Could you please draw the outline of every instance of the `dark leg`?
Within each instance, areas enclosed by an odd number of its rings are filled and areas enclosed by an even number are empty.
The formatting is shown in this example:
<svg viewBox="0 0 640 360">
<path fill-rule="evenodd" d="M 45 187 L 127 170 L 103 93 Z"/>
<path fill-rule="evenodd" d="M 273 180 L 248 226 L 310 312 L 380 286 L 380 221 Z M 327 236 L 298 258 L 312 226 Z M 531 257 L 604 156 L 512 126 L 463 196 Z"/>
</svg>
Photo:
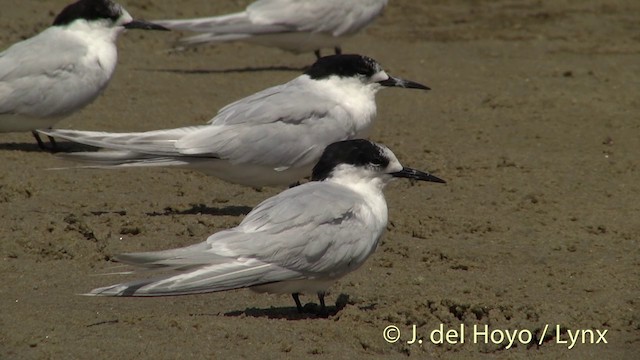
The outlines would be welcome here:
<svg viewBox="0 0 640 360">
<path fill-rule="evenodd" d="M 47 150 L 45 146 L 38 133 L 34 130 L 32 133 L 37 142 L 40 149 L 43 150 Z"/>
<path fill-rule="evenodd" d="M 334 48 L 335 52 L 336 55 L 340 55 L 342 54 L 342 50 L 341 47 L 337 46 Z"/>
<path fill-rule="evenodd" d="M 317 293 L 320 304 L 320 313 L 321 315 L 325 315 L 328 314 L 326 308 L 324 299 L 325 295 L 325 292 L 319 292 Z"/>
<path fill-rule="evenodd" d="M 32 133 L 37 142 L 39 147 L 41 150 L 55 152 L 57 149 L 57 145 L 54 138 L 50 136 L 48 136 L 49 141 L 51 145 L 50 149 L 47 149 L 47 148 L 44 143 L 40 137 L 38 132 L 34 130 L 33 129 Z"/>
<path fill-rule="evenodd" d="M 319 49 L 317 50 L 315 50 L 314 53 L 317 59 L 320 59 L 321 58 L 321 54 Z"/>
<path fill-rule="evenodd" d="M 50 142 L 51 146 L 51 150 L 52 152 L 56 152 L 58 150 L 56 142 L 54 138 L 50 136 L 48 136 L 48 138 Z"/>
<path fill-rule="evenodd" d="M 299 313 L 303 313 L 303 308 L 300 301 L 299 297 L 299 293 L 293 293 L 292 296 L 296 304 L 297 309 Z"/>
</svg>

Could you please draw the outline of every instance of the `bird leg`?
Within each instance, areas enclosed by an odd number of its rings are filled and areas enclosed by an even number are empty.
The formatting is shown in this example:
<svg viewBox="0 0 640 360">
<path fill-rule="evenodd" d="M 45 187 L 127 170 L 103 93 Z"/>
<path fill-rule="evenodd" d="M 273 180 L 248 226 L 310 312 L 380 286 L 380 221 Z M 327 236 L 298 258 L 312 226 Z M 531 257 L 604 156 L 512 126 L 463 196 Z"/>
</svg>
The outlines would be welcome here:
<svg viewBox="0 0 640 360">
<path fill-rule="evenodd" d="M 324 292 L 318 292 L 317 294 L 320 304 L 320 310 L 319 314 L 324 316 L 328 315 L 325 304 L 324 298 L 326 293 Z"/>
<path fill-rule="evenodd" d="M 51 147 L 51 151 L 53 152 L 57 152 L 58 150 L 57 144 L 54 138 L 55 137 L 48 136 L 49 142 L 50 140 Z"/>
<path fill-rule="evenodd" d="M 296 304 L 297 309 L 299 313 L 303 313 L 303 308 L 300 301 L 299 297 L 299 293 L 292 293 L 292 296 Z"/>
<path fill-rule="evenodd" d="M 38 147 L 42 150 L 46 150 L 46 149 L 43 142 L 40 137 L 38 133 L 34 130 L 32 133 L 38 144 Z"/>
<path fill-rule="evenodd" d="M 38 144 L 38 147 L 42 150 L 54 152 L 57 148 L 57 145 L 54 138 L 50 136 L 48 136 L 49 141 L 51 145 L 51 149 L 47 149 L 47 148 L 39 135 L 38 131 L 33 130 L 32 133 Z"/>
<path fill-rule="evenodd" d="M 340 46 L 335 46 L 334 49 L 336 55 L 340 55 L 342 54 L 342 50 Z M 321 54 L 320 49 L 318 49 L 314 51 L 314 53 L 317 59 L 319 59 L 321 58 Z"/>
</svg>

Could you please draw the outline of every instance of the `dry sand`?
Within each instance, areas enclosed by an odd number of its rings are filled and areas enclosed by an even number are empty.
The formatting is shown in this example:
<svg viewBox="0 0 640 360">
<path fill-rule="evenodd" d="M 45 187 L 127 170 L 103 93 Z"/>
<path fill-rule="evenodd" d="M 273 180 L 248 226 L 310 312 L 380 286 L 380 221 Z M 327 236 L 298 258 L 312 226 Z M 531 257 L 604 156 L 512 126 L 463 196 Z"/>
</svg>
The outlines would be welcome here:
<svg viewBox="0 0 640 360">
<path fill-rule="evenodd" d="M 255 191 L 194 173 L 172 169 L 136 169 L 121 171 L 49 171 L 45 168 L 70 165 L 37 148 L 30 134 L 0 134 L 0 353 L 0 358 L 69 359 L 135 358 L 361 358 L 378 355 L 387 358 L 632 359 L 640 352 L 639 278 L 640 121 L 640 3 L 636 1 L 437 1 L 391 0 L 385 15 L 365 32 L 344 44 L 345 51 L 366 54 L 381 62 L 391 74 L 430 84 L 432 92 L 385 90 L 378 95 L 379 115 L 371 138 L 389 145 L 405 165 L 428 170 L 449 181 L 447 185 L 397 182 L 386 188 L 391 220 L 381 246 L 364 267 L 333 286 L 327 303 L 347 305 L 326 319 L 297 315 L 290 297 L 255 294 L 248 290 L 193 296 L 151 299 L 89 298 L 75 295 L 122 279 L 115 276 L 95 276 L 115 266 L 106 259 L 120 252 L 164 249 L 200 242 L 211 233 L 237 224 L 250 208 L 279 189 Z M 293 55 L 273 49 L 234 44 L 169 55 L 164 50 L 179 34 L 130 31 L 119 40 L 120 58 L 115 77 L 102 97 L 81 112 L 59 123 L 57 127 L 114 131 L 148 130 L 204 123 L 224 104 L 294 77 L 313 60 L 313 54 Z M 13 1 L 1 0 L 1 49 L 44 28 L 68 1 Z M 249 1 L 190 0 L 175 2 L 128 0 L 122 3 L 134 15 L 145 19 L 200 16 L 242 9 Z M 473 325 L 532 337 L 531 344 L 485 344 L 483 336 L 473 338 Z M 442 325 L 445 330 L 465 328 L 465 343 L 433 345 L 428 335 Z M 570 348 L 569 335 L 590 328 L 596 337 Z M 398 326 L 402 339 L 392 344 L 383 340 L 383 328 Z M 413 324 L 424 342 L 409 345 Z M 317 302 L 314 296 L 304 296 L 303 302 Z M 194 73 L 158 70 L 203 70 Z M 595 331 L 606 332 L 604 344 Z M 550 328 L 537 345 L 546 324 Z"/>
</svg>

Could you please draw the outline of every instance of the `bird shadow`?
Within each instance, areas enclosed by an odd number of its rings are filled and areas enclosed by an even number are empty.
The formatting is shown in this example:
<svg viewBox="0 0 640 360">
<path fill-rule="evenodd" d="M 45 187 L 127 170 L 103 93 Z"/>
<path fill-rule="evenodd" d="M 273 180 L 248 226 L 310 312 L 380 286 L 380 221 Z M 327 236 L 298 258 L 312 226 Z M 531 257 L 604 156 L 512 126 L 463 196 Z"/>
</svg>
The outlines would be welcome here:
<svg viewBox="0 0 640 360">
<path fill-rule="evenodd" d="M 309 303 L 304 306 L 301 314 L 296 307 L 281 307 L 264 309 L 254 308 L 247 308 L 243 311 L 231 311 L 223 314 L 223 316 L 232 317 L 244 317 L 264 318 L 282 320 L 294 321 L 312 319 L 325 319 L 336 315 L 346 307 L 349 303 L 349 295 L 345 294 L 340 294 L 336 300 L 335 306 L 328 306 L 323 314 L 320 311 L 320 305 L 313 303 Z M 112 319 L 89 324 L 85 327 L 91 327 L 105 325 L 111 325 L 120 323 L 119 319 Z M 207 316 L 216 317 L 221 315 L 218 313 L 190 313 L 189 316 L 194 317 Z M 359 308 L 363 310 L 370 310 L 376 306 L 374 304 L 364 307 Z"/>
<path fill-rule="evenodd" d="M 322 312 L 319 305 L 314 303 L 308 303 L 303 306 L 303 312 L 299 312 L 296 307 L 284 307 L 258 308 L 247 308 L 243 311 L 241 310 L 224 313 L 224 316 L 233 317 L 240 317 L 244 316 L 249 317 L 275 319 L 296 321 L 296 320 L 319 319 L 331 317 L 337 315 L 340 311 L 346 307 L 349 302 L 349 295 L 345 294 L 340 294 L 336 300 L 335 306 L 327 306 L 324 312 Z M 189 314 L 192 316 L 218 316 L 218 314 Z"/>
<path fill-rule="evenodd" d="M 273 72 L 277 71 L 286 72 L 302 72 L 307 70 L 308 66 L 301 67 L 283 66 L 265 66 L 263 67 L 245 67 L 241 68 L 219 69 L 172 69 L 168 68 L 164 69 L 147 69 L 141 68 L 135 69 L 141 71 L 174 73 L 181 74 L 218 74 L 241 73 L 264 72 Z"/>
<path fill-rule="evenodd" d="M 87 145 L 66 141 L 56 141 L 55 144 L 50 142 L 47 144 L 47 148 L 43 149 L 39 147 L 35 140 L 33 143 L 29 142 L 15 143 L 0 143 L 0 150 L 11 151 L 34 152 L 63 153 L 80 152 L 94 152 L 99 150 L 98 148 Z"/>
<path fill-rule="evenodd" d="M 248 214 L 252 209 L 252 207 L 244 206 L 235 206 L 235 205 L 220 207 L 209 207 L 204 204 L 189 204 L 192 206 L 187 209 L 176 209 L 172 207 L 167 207 L 162 210 L 164 211 L 145 213 L 149 216 L 158 216 L 181 215 L 196 215 L 200 214 L 204 215 L 223 216 L 239 216 Z"/>
<path fill-rule="evenodd" d="M 11 151 L 34 152 L 48 152 L 48 150 L 42 150 L 35 141 L 32 143 L 27 142 L 21 143 L 0 143 L 0 150 Z"/>
</svg>

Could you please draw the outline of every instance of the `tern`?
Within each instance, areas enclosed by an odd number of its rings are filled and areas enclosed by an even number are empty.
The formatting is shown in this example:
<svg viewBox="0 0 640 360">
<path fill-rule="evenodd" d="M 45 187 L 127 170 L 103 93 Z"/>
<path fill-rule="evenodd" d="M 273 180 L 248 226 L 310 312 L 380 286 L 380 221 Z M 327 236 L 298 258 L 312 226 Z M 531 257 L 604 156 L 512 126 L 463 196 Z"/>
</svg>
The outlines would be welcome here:
<svg viewBox="0 0 640 360">
<path fill-rule="evenodd" d="M 162 26 L 141 20 L 134 20 L 123 7 L 109 0 L 80 0 L 64 8 L 55 19 L 52 26 L 30 38 L 15 44 L 0 53 L 0 132 L 11 132 L 32 131 L 40 147 L 45 148 L 43 143 L 35 129 L 50 128 L 64 117 L 68 116 L 89 104 L 101 94 L 111 79 L 117 63 L 117 49 L 115 43 L 118 37 L 125 29 L 168 30 Z"/>
<path fill-rule="evenodd" d="M 416 82 L 390 77 L 378 63 L 369 57 L 358 55 L 332 55 L 321 58 L 302 75 L 284 84 L 269 88 L 226 106 L 208 124 L 172 129 L 130 133 L 117 133 L 56 129 L 39 131 L 46 135 L 100 148 L 107 148 L 107 151 L 70 153 L 61 155 L 68 159 L 86 163 L 89 168 L 115 168 L 157 166 L 174 166 L 195 169 L 229 182 L 254 187 L 290 185 L 309 175 L 313 165 L 317 162 L 326 146 L 337 141 L 366 137 L 376 115 L 375 93 L 383 87 L 394 87 L 429 90 L 429 88 Z"/>
<path fill-rule="evenodd" d="M 260 292 L 292 294 L 298 311 L 304 311 L 298 296 L 302 293 L 314 293 L 318 295 L 322 313 L 325 309 L 324 295 L 329 286 L 337 280 L 359 268 L 376 249 L 387 225 L 388 211 L 382 188 L 395 177 L 442 183 L 446 182 L 431 174 L 402 166 L 392 151 L 383 145 L 360 139 L 332 143 L 325 150 L 312 172 L 312 181 L 286 190 L 262 202 L 249 213 L 237 227 L 215 233 L 203 242 L 186 247 L 161 251 L 123 254 L 115 257 L 116 261 L 145 269 L 166 270 L 164 274 L 154 278 L 132 281 L 94 289 L 85 295 L 96 296 L 144 297 L 197 294 L 245 288 Z"/>
</svg>

